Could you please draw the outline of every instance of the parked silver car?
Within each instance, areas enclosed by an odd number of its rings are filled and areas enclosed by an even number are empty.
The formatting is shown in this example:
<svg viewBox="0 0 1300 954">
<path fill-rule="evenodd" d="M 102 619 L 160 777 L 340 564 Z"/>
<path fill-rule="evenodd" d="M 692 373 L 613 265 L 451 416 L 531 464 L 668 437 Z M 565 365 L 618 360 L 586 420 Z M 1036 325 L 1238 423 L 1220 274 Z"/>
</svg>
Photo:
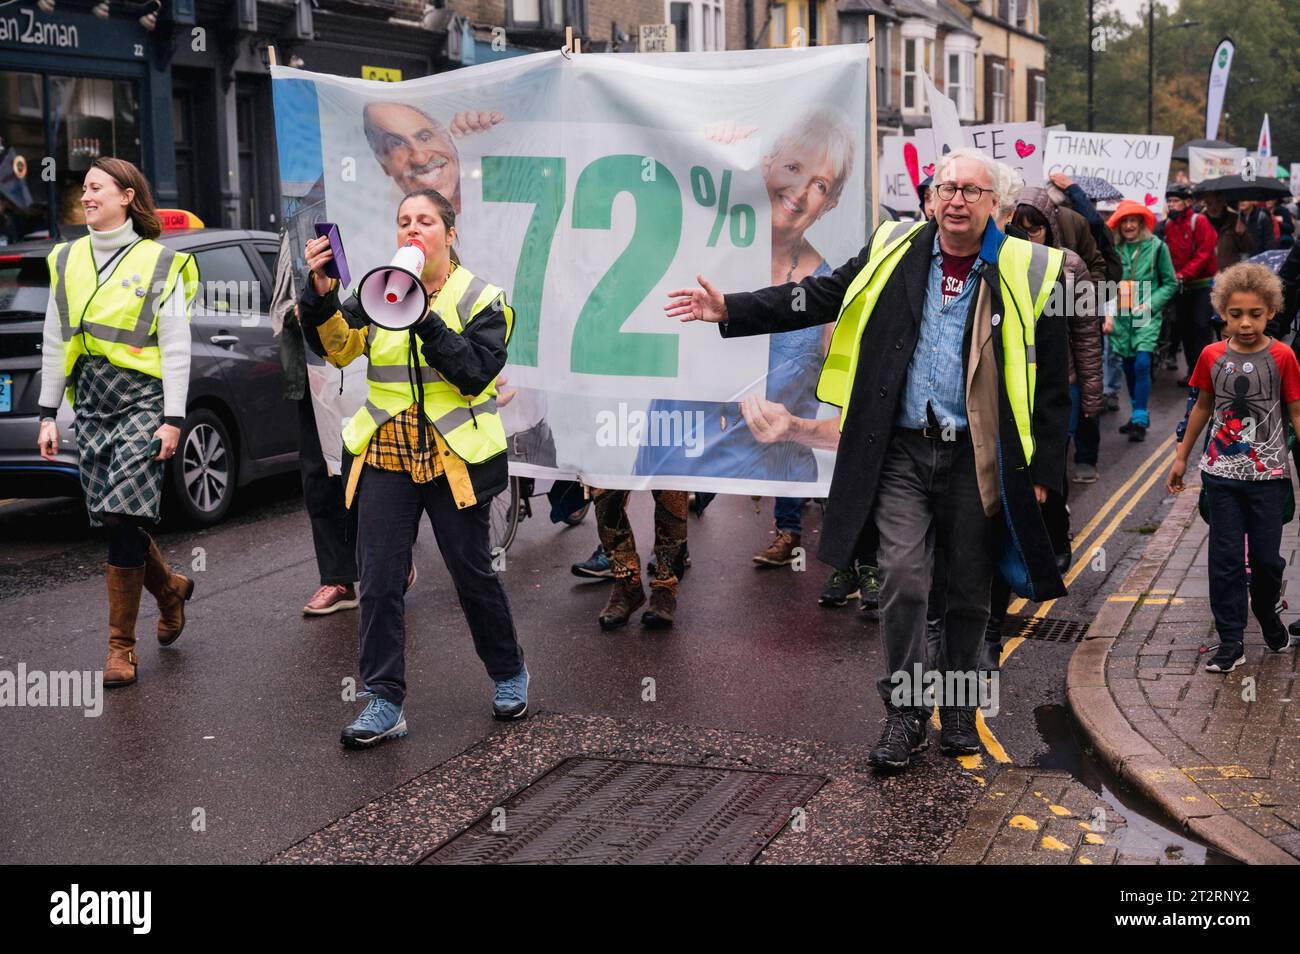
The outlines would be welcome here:
<svg viewBox="0 0 1300 954">
<path fill-rule="evenodd" d="M 298 468 L 298 425 L 295 405 L 283 397 L 283 376 L 278 347 L 268 316 L 279 241 L 274 233 L 224 229 L 195 229 L 164 233 L 159 240 L 168 247 L 196 255 L 202 286 L 192 314 L 192 364 L 186 417 L 177 453 L 167 464 L 164 512 L 177 511 L 187 523 L 206 527 L 224 519 L 238 487 L 260 478 Z M 37 449 L 42 330 L 50 290 L 46 256 L 55 243 L 47 240 L 0 247 L 0 498 L 75 496 L 81 495 L 72 412 L 65 400 L 59 410 L 60 450 L 56 463 L 42 459 Z"/>
</svg>

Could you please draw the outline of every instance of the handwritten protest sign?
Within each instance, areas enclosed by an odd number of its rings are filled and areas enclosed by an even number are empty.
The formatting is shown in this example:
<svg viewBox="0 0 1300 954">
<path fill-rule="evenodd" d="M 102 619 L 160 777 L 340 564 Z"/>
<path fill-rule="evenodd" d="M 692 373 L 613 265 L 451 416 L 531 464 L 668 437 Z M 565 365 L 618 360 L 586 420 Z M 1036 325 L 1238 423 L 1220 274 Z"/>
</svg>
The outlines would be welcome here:
<svg viewBox="0 0 1300 954">
<path fill-rule="evenodd" d="M 992 124 L 965 127 L 966 142 L 991 156 L 996 160 L 1017 169 L 1029 186 L 1040 186 L 1044 184 L 1044 168 L 1043 127 L 1035 122 Z"/>
<path fill-rule="evenodd" d="M 932 139 L 927 133 L 920 136 L 883 136 L 880 166 L 880 200 L 882 205 L 902 214 L 918 214 L 919 200 L 915 185 L 934 173 L 935 159 Z"/>
<path fill-rule="evenodd" d="M 899 212 L 914 214 L 920 205 L 915 186 L 936 172 L 936 150 L 933 134 L 922 129 L 917 135 L 883 137 L 879 180 L 881 204 Z M 1042 127 L 1036 123 L 1011 123 L 961 127 L 966 145 L 975 147 L 1020 171 L 1028 186 L 1044 184 Z"/>
<path fill-rule="evenodd" d="M 1045 172 L 1049 175 L 1058 172 L 1071 176 L 1093 176 L 1103 178 L 1129 199 L 1144 205 L 1159 214 L 1163 213 L 1169 166 L 1174 137 L 1139 134 L 1113 134 L 1062 130 L 1048 132 L 1045 147 Z"/>
<path fill-rule="evenodd" d="M 1237 174 L 1242 171 L 1247 151 L 1243 148 L 1216 149 L 1196 147 L 1189 147 L 1189 176 L 1192 183 L 1198 183 L 1206 179 Z"/>
</svg>

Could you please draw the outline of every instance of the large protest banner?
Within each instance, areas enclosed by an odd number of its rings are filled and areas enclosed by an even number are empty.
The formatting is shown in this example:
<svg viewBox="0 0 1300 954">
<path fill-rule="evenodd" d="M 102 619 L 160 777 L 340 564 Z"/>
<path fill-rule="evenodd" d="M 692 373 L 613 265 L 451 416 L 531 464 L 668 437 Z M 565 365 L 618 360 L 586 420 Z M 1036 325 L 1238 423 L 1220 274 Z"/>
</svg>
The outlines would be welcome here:
<svg viewBox="0 0 1300 954">
<path fill-rule="evenodd" d="M 594 486 L 635 489 L 656 487 L 799 496 L 825 495 L 838 439 L 837 412 L 814 396 L 831 325 L 770 336 L 723 340 L 715 326 L 665 318 L 668 290 L 692 285 L 698 272 L 727 293 L 828 274 L 859 251 L 865 239 L 870 157 L 865 144 L 867 48 L 856 46 L 696 54 L 534 54 L 400 83 L 378 83 L 278 68 L 272 71 L 285 212 L 301 280 L 303 247 L 317 221 L 337 223 L 354 279 L 390 259 L 396 248 L 395 214 L 402 195 L 421 186 L 439 189 L 457 210 L 458 253 L 466 268 L 506 290 L 516 317 L 499 401 L 510 438 L 511 471 L 525 476 L 581 479 Z M 339 390 L 339 372 L 320 368 L 317 375 Z"/>
<path fill-rule="evenodd" d="M 1044 169 L 1048 175 L 1058 172 L 1071 176 L 1095 176 L 1106 180 L 1126 198 L 1151 208 L 1158 215 L 1163 214 L 1168 173 L 1173 146 L 1173 137 L 1156 135 L 1096 133 L 1067 130 L 1049 130 L 1046 135 Z"/>
</svg>

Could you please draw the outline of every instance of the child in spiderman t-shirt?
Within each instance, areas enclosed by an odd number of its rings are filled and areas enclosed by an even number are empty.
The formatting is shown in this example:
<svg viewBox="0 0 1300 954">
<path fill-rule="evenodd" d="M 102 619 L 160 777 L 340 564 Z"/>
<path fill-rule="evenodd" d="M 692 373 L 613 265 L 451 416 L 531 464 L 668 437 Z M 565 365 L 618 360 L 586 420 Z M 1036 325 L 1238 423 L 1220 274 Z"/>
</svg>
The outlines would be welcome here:
<svg viewBox="0 0 1300 954">
<path fill-rule="evenodd" d="M 1190 452 L 1208 422 L 1212 429 L 1199 465 L 1208 506 L 1210 599 L 1220 646 L 1205 668 L 1215 672 L 1229 672 L 1244 661 L 1243 637 L 1247 618 L 1247 598 L 1270 649 L 1281 652 L 1291 639 L 1277 612 L 1285 561 L 1279 553 L 1289 481 L 1286 423 L 1289 419 L 1300 434 L 1300 366 L 1292 349 L 1265 334 L 1265 325 L 1283 305 L 1282 286 L 1276 275 L 1264 265 L 1242 263 L 1218 274 L 1212 292 L 1213 307 L 1226 323 L 1226 339 L 1203 348 L 1188 384 L 1200 391 L 1171 466 L 1167 484 L 1170 493 L 1180 493 Z M 1247 585 L 1245 557 L 1248 547 L 1251 574 Z"/>
</svg>

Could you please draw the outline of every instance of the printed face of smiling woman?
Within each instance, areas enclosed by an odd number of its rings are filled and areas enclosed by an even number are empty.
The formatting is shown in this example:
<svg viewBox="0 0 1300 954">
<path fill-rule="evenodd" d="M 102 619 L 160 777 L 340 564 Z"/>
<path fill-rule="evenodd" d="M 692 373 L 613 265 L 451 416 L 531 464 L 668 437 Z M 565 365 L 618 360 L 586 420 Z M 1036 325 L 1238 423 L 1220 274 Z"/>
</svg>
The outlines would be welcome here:
<svg viewBox="0 0 1300 954">
<path fill-rule="evenodd" d="M 763 170 L 771 202 L 773 228 L 777 231 L 791 230 L 801 234 L 810 227 L 824 214 L 834 208 L 838 200 L 831 196 L 836 187 L 835 170 L 826 151 L 811 145 L 798 145 L 785 148 L 775 155 L 764 159 Z"/>
<path fill-rule="evenodd" d="M 456 208 L 459 204 L 459 164 L 457 152 L 444 128 L 414 107 L 395 103 L 367 105 L 365 112 L 368 139 L 381 166 L 403 193 L 429 187 L 448 197 Z"/>
</svg>

